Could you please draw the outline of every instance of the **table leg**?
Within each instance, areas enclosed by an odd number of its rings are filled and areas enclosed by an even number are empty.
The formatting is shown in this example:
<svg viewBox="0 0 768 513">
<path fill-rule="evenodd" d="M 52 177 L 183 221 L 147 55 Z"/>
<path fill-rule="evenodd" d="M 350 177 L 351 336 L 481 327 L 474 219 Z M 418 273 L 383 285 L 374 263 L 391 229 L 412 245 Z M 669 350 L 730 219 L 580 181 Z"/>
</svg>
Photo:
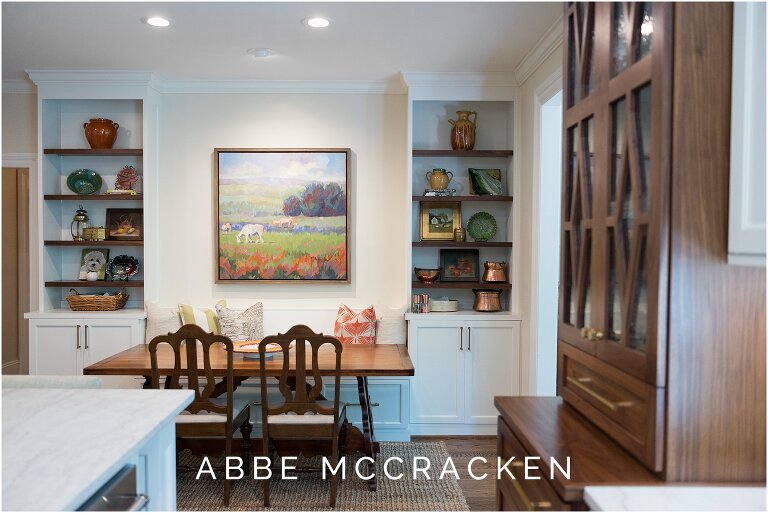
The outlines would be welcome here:
<svg viewBox="0 0 768 513">
<path fill-rule="evenodd" d="M 145 381 L 142 387 L 144 389 L 151 389 L 152 387 L 152 380 L 151 376 L 147 375 L 146 375 L 142 377 L 146 378 L 145 379 Z"/>
<path fill-rule="evenodd" d="M 373 423 L 373 419 L 368 388 L 367 376 L 358 376 L 357 379 L 360 405 L 361 406 L 363 433 L 363 451 L 366 455 L 375 460 L 376 456 L 379 452 L 379 445 L 375 438 Z M 373 479 L 368 480 L 368 486 L 370 491 L 376 491 L 377 486 L 375 476 L 375 463 L 369 463 L 368 468 L 370 473 L 374 475 Z"/>
</svg>

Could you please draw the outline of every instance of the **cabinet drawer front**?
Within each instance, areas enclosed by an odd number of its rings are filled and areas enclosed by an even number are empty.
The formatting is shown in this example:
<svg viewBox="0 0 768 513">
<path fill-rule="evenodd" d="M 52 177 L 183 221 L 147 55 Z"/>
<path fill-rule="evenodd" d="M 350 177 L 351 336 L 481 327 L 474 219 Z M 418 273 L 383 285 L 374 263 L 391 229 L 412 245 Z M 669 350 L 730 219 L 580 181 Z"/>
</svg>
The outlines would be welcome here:
<svg viewBox="0 0 768 513">
<path fill-rule="evenodd" d="M 662 466 L 663 408 L 663 389 L 658 389 L 560 341 L 558 382 L 559 394 L 568 402 L 654 471 L 660 471 Z"/>
<path fill-rule="evenodd" d="M 498 417 L 498 426 L 497 450 L 503 464 L 512 457 L 516 458 L 508 467 L 515 477 L 513 480 L 506 472 L 502 472 L 501 477 L 497 482 L 497 507 L 501 510 L 554 511 L 571 510 L 570 505 L 562 501 L 554 489 L 550 484 L 544 472 L 540 469 L 528 470 L 529 479 L 524 479 L 526 474 L 524 466 L 526 456 L 531 456 L 524 449 L 501 417 Z M 535 460 L 532 465 L 538 466 L 542 460 Z"/>
</svg>

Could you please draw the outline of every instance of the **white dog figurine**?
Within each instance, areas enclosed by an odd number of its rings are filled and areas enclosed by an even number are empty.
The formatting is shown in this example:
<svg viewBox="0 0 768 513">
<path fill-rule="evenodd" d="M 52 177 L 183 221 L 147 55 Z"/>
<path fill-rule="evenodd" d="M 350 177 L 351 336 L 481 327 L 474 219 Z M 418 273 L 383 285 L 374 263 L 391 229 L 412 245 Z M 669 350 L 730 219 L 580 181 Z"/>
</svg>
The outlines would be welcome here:
<svg viewBox="0 0 768 513">
<path fill-rule="evenodd" d="M 260 224 L 245 224 L 239 233 L 236 237 L 237 243 L 241 243 L 241 237 L 245 237 L 245 243 L 253 243 L 254 241 L 251 236 L 256 235 L 258 238 L 258 243 L 264 243 L 262 236 L 264 230 L 264 226 Z"/>
<path fill-rule="evenodd" d="M 90 271 L 100 272 L 101 268 L 106 264 L 104 254 L 98 251 L 90 251 L 85 256 L 84 263 L 81 267 L 79 277 L 82 280 L 86 279 L 86 274 Z"/>
</svg>

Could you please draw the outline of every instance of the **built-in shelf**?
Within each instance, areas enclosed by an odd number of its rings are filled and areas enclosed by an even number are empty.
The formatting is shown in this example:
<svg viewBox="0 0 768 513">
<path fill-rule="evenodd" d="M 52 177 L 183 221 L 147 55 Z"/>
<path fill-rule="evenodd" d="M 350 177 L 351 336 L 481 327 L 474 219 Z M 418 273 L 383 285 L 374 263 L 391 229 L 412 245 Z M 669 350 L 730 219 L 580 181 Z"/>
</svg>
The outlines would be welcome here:
<svg viewBox="0 0 768 513">
<path fill-rule="evenodd" d="M 59 195 L 55 194 L 48 194 L 44 195 L 44 200 L 83 201 L 123 201 L 127 200 L 136 201 L 143 201 L 143 194 L 139 193 L 135 195 L 125 194 L 89 194 L 85 195 L 67 194 L 63 194 Z"/>
<path fill-rule="evenodd" d="M 139 241 L 120 241 L 116 240 L 94 241 L 84 241 L 62 240 L 47 240 L 43 242 L 45 246 L 73 246 L 88 247 L 92 246 L 96 247 L 103 246 L 143 246 L 143 240 Z"/>
<path fill-rule="evenodd" d="M 483 157 L 500 158 L 511 157 L 513 154 L 513 150 L 437 150 L 415 149 L 412 152 L 413 157 Z"/>
<path fill-rule="evenodd" d="M 472 201 L 487 202 L 485 201 L 496 202 L 509 202 L 513 201 L 513 197 L 508 195 L 480 195 L 458 196 L 433 196 L 413 195 L 411 200 L 422 202 L 443 202 L 460 201 L 464 202 Z"/>
<path fill-rule="evenodd" d="M 497 289 L 506 290 L 511 288 L 511 284 L 506 282 L 443 282 L 439 281 L 431 283 L 425 283 L 418 281 L 412 281 L 412 288 L 425 289 L 437 288 L 444 289 L 474 289 L 478 288 L 489 289 Z"/>
<path fill-rule="evenodd" d="M 143 156 L 143 149 L 71 149 L 51 148 L 47 148 L 43 150 L 44 154 L 61 155 L 74 155 L 97 156 Z"/>
<path fill-rule="evenodd" d="M 133 287 L 135 288 L 144 286 L 144 280 L 116 281 L 111 281 L 101 280 L 97 281 L 77 280 L 60 280 L 56 281 L 45 281 L 45 287 L 100 287 L 129 288 Z"/>
<path fill-rule="evenodd" d="M 421 241 L 412 241 L 412 247 L 434 247 L 438 248 L 442 247 L 451 248 L 479 248 L 483 247 L 487 248 L 492 247 L 512 247 L 512 242 L 502 242 L 504 241 L 497 242 L 493 241 L 483 242 L 474 242 L 468 241 L 462 242 L 458 242 L 450 240 L 425 240 Z"/>
</svg>

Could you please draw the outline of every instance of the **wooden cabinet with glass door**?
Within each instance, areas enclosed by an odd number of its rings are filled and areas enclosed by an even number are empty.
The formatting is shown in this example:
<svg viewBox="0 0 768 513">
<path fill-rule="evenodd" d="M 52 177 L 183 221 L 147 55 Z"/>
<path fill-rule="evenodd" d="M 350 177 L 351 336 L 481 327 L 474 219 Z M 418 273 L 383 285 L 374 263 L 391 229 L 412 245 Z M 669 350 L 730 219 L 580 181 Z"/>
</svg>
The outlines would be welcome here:
<svg viewBox="0 0 768 513">
<path fill-rule="evenodd" d="M 576 4 L 568 7 L 568 36 L 566 44 L 566 109 L 564 113 L 564 172 L 561 271 L 559 378 L 559 390 L 563 397 L 656 471 L 662 469 L 663 397 L 656 389 L 665 385 L 665 313 L 668 209 L 671 81 L 671 5 L 640 3 Z M 597 45 L 596 37 L 611 43 Z"/>
</svg>

